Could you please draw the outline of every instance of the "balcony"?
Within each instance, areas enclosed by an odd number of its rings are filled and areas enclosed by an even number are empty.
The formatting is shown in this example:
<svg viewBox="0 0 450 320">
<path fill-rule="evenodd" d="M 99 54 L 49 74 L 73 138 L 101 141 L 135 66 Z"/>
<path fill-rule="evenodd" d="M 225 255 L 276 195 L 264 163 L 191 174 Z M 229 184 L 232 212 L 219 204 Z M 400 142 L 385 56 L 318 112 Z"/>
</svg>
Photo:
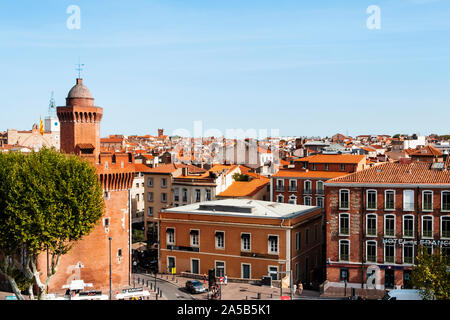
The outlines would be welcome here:
<svg viewBox="0 0 450 320">
<path fill-rule="evenodd" d="M 199 252 L 199 248 L 197 247 L 179 246 L 171 245 L 167 245 L 167 249 L 172 250 L 181 251 L 198 252 Z"/>
<path fill-rule="evenodd" d="M 303 194 L 312 194 L 312 189 L 304 189 L 303 192 Z"/>
<path fill-rule="evenodd" d="M 280 185 L 277 185 L 276 187 L 276 191 L 279 192 L 284 192 L 285 191 L 284 186 Z"/>
<path fill-rule="evenodd" d="M 298 190 L 297 186 L 289 186 L 289 192 L 297 192 Z"/>
<path fill-rule="evenodd" d="M 318 189 L 317 191 L 316 189 L 316 194 L 319 195 L 323 195 L 324 193 L 324 189 Z"/>
</svg>

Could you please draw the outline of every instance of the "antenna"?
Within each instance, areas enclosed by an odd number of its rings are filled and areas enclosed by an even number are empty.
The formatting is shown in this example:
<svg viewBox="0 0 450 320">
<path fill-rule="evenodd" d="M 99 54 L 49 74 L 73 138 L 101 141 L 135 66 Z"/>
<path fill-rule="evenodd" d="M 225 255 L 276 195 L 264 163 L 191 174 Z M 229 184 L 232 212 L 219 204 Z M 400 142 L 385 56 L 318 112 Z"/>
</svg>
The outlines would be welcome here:
<svg viewBox="0 0 450 320">
<path fill-rule="evenodd" d="M 76 64 L 77 68 L 76 67 L 76 71 L 78 71 L 78 78 L 81 78 L 81 73 L 83 70 L 82 66 L 83 68 L 85 65 L 86 64 L 81 64 L 80 61 L 80 56 L 78 59 L 78 64 Z"/>
</svg>

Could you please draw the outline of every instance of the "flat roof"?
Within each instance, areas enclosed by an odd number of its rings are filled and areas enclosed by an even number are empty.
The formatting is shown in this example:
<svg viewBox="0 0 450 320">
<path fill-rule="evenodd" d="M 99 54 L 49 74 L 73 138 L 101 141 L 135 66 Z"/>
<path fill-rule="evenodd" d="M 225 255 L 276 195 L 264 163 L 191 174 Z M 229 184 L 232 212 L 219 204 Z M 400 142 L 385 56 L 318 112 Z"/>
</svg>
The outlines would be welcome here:
<svg viewBox="0 0 450 320">
<path fill-rule="evenodd" d="M 219 200 L 200 202 L 191 204 L 162 210 L 162 212 L 169 213 L 183 213 L 205 215 L 230 216 L 283 219 L 290 218 L 309 213 L 320 208 L 321 207 L 315 206 L 297 205 L 293 204 L 247 199 L 222 199 L 224 200 Z"/>
</svg>

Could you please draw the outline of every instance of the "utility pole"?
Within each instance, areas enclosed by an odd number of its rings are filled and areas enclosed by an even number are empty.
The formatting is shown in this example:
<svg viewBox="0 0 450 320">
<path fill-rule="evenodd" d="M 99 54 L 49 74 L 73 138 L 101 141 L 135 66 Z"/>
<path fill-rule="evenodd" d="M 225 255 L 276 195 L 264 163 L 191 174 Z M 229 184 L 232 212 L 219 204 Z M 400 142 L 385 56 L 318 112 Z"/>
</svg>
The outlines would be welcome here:
<svg viewBox="0 0 450 320">
<path fill-rule="evenodd" d="M 109 285 L 110 287 L 109 300 L 112 300 L 112 278 L 111 255 L 111 243 L 112 237 L 109 237 Z"/>
</svg>

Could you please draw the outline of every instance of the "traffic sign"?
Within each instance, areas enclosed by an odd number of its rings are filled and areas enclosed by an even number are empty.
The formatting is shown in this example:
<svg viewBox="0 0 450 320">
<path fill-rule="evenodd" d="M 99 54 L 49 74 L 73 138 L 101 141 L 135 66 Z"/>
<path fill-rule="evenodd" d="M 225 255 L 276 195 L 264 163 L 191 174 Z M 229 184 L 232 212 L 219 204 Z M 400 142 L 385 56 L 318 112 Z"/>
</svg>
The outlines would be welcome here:
<svg viewBox="0 0 450 320">
<path fill-rule="evenodd" d="M 221 284 L 222 284 L 224 280 L 223 276 L 222 278 L 221 276 L 219 280 Z"/>
</svg>

